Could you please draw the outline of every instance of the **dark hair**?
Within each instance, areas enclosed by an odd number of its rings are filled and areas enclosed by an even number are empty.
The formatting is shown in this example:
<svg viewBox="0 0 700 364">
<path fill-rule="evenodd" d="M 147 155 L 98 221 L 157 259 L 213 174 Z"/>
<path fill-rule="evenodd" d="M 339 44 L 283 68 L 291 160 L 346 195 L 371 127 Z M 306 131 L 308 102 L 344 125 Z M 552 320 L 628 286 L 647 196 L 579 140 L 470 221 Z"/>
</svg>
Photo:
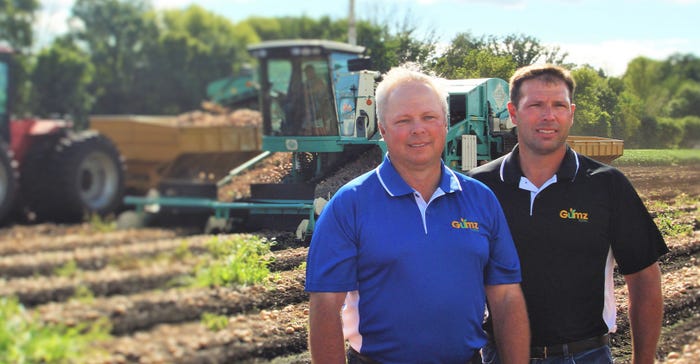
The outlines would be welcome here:
<svg viewBox="0 0 700 364">
<path fill-rule="evenodd" d="M 538 79 L 546 83 L 553 83 L 559 81 L 564 82 L 569 90 L 570 102 L 574 101 L 573 100 L 576 84 L 569 70 L 559 66 L 550 64 L 534 64 L 517 69 L 510 79 L 510 100 L 517 108 L 521 95 L 521 86 L 525 81 L 533 79 Z"/>
</svg>

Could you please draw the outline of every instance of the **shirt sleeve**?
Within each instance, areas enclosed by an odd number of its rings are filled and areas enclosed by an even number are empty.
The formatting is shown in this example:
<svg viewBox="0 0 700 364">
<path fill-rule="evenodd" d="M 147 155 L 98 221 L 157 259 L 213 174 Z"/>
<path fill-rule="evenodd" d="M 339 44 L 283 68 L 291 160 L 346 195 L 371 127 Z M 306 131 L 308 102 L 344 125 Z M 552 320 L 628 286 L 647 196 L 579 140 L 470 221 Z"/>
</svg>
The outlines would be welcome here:
<svg viewBox="0 0 700 364">
<path fill-rule="evenodd" d="M 312 238 L 307 259 L 305 290 L 309 292 L 345 292 L 357 290 L 357 247 L 354 236 L 354 211 L 355 205 L 347 192 L 339 191 L 324 208 L 316 224 Z"/>
<path fill-rule="evenodd" d="M 611 216 L 612 251 L 621 273 L 625 275 L 635 273 L 647 267 L 657 261 L 659 257 L 668 252 L 668 248 L 658 228 L 643 202 L 630 182 L 620 171 L 613 170 L 612 185 L 613 212 Z"/>
</svg>

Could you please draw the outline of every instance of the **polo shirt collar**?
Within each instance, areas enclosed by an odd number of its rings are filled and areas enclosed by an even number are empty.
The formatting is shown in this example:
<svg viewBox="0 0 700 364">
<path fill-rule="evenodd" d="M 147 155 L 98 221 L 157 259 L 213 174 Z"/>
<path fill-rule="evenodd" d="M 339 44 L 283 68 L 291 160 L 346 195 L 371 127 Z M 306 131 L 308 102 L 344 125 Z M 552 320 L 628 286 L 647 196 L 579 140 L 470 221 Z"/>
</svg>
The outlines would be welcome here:
<svg viewBox="0 0 700 364">
<path fill-rule="evenodd" d="M 380 182 L 389 195 L 394 196 L 400 196 L 414 193 L 414 189 L 406 183 L 393 166 L 387 153 L 385 156 L 383 161 L 375 170 Z M 441 161 L 441 177 L 438 187 L 447 193 L 458 191 L 461 191 L 461 186 L 457 177 L 453 171 L 445 166 L 444 162 Z"/>
<path fill-rule="evenodd" d="M 521 179 L 524 175 L 520 166 L 519 155 L 519 145 L 516 145 L 511 153 L 507 154 L 503 159 L 500 166 L 500 177 L 501 181 L 511 184 L 519 184 Z M 563 160 L 556 174 L 557 176 L 557 181 L 574 181 L 580 165 L 578 154 L 568 145 L 566 145 L 566 152 Z"/>
</svg>

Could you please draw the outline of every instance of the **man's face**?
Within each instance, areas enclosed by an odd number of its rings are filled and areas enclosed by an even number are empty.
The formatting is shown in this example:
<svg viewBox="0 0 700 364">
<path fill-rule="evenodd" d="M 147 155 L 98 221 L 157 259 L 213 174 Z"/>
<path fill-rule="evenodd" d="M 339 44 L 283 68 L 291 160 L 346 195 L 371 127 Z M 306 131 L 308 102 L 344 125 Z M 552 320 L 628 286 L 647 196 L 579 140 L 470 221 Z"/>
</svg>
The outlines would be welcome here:
<svg viewBox="0 0 700 364">
<path fill-rule="evenodd" d="M 446 124 L 445 115 L 440 98 L 435 91 L 429 86 L 419 82 L 408 82 L 397 86 L 391 92 L 385 102 L 383 115 L 384 119 L 379 125 L 380 131 L 385 140 L 392 163 L 399 169 L 421 169 L 427 167 L 433 167 L 440 162 L 446 136 Z"/>
<path fill-rule="evenodd" d="M 537 79 L 532 79 L 523 82 L 521 86 L 521 97 L 518 105 L 508 103 L 508 109 L 512 120 L 518 129 L 518 140 L 521 150 L 541 155 L 545 155 L 565 148 L 565 142 L 573 122 L 575 105 L 570 103 L 570 96 L 567 86 L 563 81 L 547 82 Z"/>
<path fill-rule="evenodd" d="M 304 72 L 305 72 L 306 79 L 309 80 L 316 78 L 315 70 L 312 68 L 305 68 Z"/>
</svg>

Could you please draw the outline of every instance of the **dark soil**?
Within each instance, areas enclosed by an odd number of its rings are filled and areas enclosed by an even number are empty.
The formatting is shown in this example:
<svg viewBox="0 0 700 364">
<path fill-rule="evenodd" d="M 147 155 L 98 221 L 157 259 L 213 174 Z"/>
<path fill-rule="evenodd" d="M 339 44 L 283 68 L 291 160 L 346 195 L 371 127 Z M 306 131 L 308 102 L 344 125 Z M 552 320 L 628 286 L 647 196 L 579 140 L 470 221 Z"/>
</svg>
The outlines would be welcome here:
<svg viewBox="0 0 700 364">
<path fill-rule="evenodd" d="M 187 235 L 168 229 L 142 229 L 104 233 L 89 224 L 71 225 L 42 224 L 30 226 L 12 226 L 0 230 L 0 296 L 15 295 L 45 323 L 60 322 L 72 325 L 107 317 L 112 324 L 112 339 L 95 344 L 105 349 L 106 355 L 101 358 L 85 358 L 92 363 L 310 363 L 307 348 L 308 295 L 303 291 L 304 271 L 299 266 L 305 262 L 308 243 L 296 239 L 292 233 L 265 231 L 256 233 L 270 240 L 274 258 L 269 279 L 262 284 L 211 288 L 189 288 L 184 283 L 198 264 L 211 258 L 205 248 L 206 241 L 214 235 Z M 700 165 L 668 167 L 622 167 L 655 217 L 672 211 L 674 225 L 690 224 L 694 231 L 691 235 L 667 237 L 671 252 L 661 260 L 665 306 L 664 326 L 657 357 L 660 363 L 700 363 L 700 263 L 700 232 L 697 201 L 700 196 Z M 616 279 L 618 307 L 618 331 L 613 337 L 613 349 L 618 363 L 630 363 L 629 325 L 626 316 L 626 292 L 623 279 L 619 275 Z M 345 168 L 317 185 L 317 195 L 329 195 L 341 184 L 367 169 L 367 163 L 357 162 L 354 167 Z M 241 176 L 237 182 L 243 184 L 263 178 L 276 179 L 276 170 L 286 162 L 282 158 L 258 168 L 257 177 Z M 228 324 L 221 330 L 208 330 L 201 319 L 206 312 L 228 317 Z M 231 185 L 229 196 L 246 193 L 244 187 Z M 79 299 L 78 294 L 87 287 L 94 297 L 90 299 Z M 363 157 L 376 163 L 381 156 L 374 151 Z"/>
</svg>

